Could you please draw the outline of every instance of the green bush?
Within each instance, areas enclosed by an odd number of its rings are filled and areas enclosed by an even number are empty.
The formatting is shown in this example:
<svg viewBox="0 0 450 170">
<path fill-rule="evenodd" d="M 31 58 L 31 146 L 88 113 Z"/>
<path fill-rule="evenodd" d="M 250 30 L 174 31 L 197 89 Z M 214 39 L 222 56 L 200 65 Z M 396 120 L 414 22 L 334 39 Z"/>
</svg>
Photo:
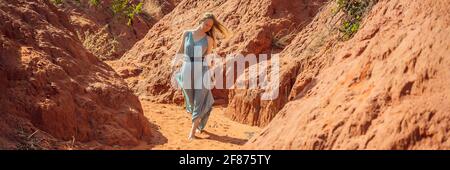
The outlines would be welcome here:
<svg viewBox="0 0 450 170">
<path fill-rule="evenodd" d="M 88 2 L 90 6 L 98 6 L 100 4 L 100 0 L 89 0 Z"/>
<path fill-rule="evenodd" d="M 143 2 L 135 3 L 131 3 L 131 1 L 129 0 L 113 0 L 112 7 L 113 12 L 116 14 L 118 14 L 124 16 L 128 19 L 127 25 L 131 25 L 132 23 L 132 21 L 137 14 L 141 13 Z"/>
<path fill-rule="evenodd" d="M 343 19 L 339 28 L 339 31 L 343 34 L 342 38 L 343 40 L 347 40 L 353 37 L 354 34 L 359 30 L 360 26 L 363 16 L 377 1 L 378 0 L 338 0 L 336 1 L 337 5 L 337 12 L 341 11 L 345 14 L 344 15 Z"/>
<path fill-rule="evenodd" d="M 49 1 L 56 5 L 58 5 L 63 3 L 63 0 L 51 0 Z"/>
<path fill-rule="evenodd" d="M 114 14 L 119 16 L 124 17 L 127 19 L 127 25 L 131 25 L 133 20 L 135 16 L 141 13 L 143 2 L 134 0 L 113 0 L 111 6 L 111 8 Z M 89 0 L 87 1 L 90 6 L 99 6 L 102 0 Z M 50 2 L 57 5 L 61 4 L 65 1 L 63 0 L 50 0 Z M 81 3 L 80 0 L 71 0 L 80 3 Z"/>
</svg>

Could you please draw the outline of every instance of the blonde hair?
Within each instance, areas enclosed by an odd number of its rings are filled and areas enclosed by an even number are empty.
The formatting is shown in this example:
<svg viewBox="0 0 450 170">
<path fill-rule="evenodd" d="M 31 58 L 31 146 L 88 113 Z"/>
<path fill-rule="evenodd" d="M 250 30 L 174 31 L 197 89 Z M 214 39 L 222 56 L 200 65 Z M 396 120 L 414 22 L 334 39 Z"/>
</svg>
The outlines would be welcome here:
<svg viewBox="0 0 450 170">
<path fill-rule="evenodd" d="M 219 21 L 217 19 L 214 14 L 208 12 L 206 13 L 205 13 L 203 17 L 199 20 L 198 24 L 200 24 L 206 20 L 208 19 L 212 19 L 213 21 L 213 25 L 212 27 L 206 34 L 212 38 L 214 42 L 213 44 L 214 46 L 212 47 L 216 47 L 216 33 L 219 32 L 221 33 L 223 38 L 226 39 L 230 37 L 230 31 Z"/>
</svg>

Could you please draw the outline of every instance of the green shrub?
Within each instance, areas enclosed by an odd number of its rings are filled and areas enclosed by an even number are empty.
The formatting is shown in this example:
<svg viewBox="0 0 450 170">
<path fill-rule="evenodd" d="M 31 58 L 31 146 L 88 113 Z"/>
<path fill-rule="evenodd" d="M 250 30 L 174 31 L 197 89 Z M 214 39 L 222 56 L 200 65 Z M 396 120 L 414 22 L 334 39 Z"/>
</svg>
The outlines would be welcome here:
<svg viewBox="0 0 450 170">
<path fill-rule="evenodd" d="M 51 0 L 49 1 L 56 5 L 62 4 L 64 0 Z"/>
<path fill-rule="evenodd" d="M 93 54 L 102 60 L 109 60 L 113 59 L 114 55 L 117 51 L 117 50 L 119 43 L 107 30 L 108 29 L 108 25 L 103 26 L 100 30 L 92 31 L 87 31 L 83 33 L 77 32 L 79 31 L 76 32 L 78 37 L 81 41 L 84 47 L 88 50 Z"/>
<path fill-rule="evenodd" d="M 98 6 L 100 4 L 100 0 L 89 0 L 88 2 L 90 6 Z"/>
<path fill-rule="evenodd" d="M 143 2 L 134 0 L 113 0 L 111 6 L 111 8 L 114 14 L 119 16 L 124 17 L 127 19 L 127 25 L 131 25 L 133 20 L 136 15 L 140 14 L 142 10 Z M 99 6 L 102 0 L 89 0 L 87 1 L 90 6 Z M 52 3 L 57 5 L 61 4 L 66 0 L 50 0 Z M 81 3 L 80 0 L 71 0 L 80 3 Z"/>
<path fill-rule="evenodd" d="M 339 27 L 339 31 L 343 34 L 342 37 L 343 40 L 347 40 L 353 37 L 354 34 L 359 30 L 362 19 L 364 15 L 377 1 L 378 0 L 338 0 L 336 1 L 337 5 L 337 8 L 336 12 L 342 11 L 344 14 L 343 18 Z"/>
<path fill-rule="evenodd" d="M 302 27 L 297 26 L 297 27 L 293 25 L 288 28 L 282 30 L 276 33 L 274 31 L 272 34 L 272 46 L 281 49 L 283 49 L 294 39 L 298 32 L 300 32 L 300 31 Z"/>
<path fill-rule="evenodd" d="M 131 2 L 130 0 L 113 0 L 112 7 L 114 14 L 116 14 L 124 16 L 128 19 L 127 25 L 131 25 L 132 23 L 132 21 L 137 14 L 141 13 L 143 2 L 140 2 L 136 4 Z"/>
</svg>

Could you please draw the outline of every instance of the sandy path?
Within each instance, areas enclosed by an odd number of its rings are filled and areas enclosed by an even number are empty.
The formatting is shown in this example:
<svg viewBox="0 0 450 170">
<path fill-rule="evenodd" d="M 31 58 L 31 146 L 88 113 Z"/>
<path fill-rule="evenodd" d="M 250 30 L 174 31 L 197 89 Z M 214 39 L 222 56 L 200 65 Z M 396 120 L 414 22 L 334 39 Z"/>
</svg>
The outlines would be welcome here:
<svg viewBox="0 0 450 170">
<path fill-rule="evenodd" d="M 153 138 L 150 145 L 141 145 L 131 149 L 170 149 L 184 149 L 191 150 L 214 149 L 222 150 L 231 149 L 238 149 L 252 136 L 260 130 L 260 128 L 242 124 L 235 122 L 224 116 L 223 112 L 225 108 L 222 106 L 214 106 L 213 110 L 210 116 L 207 126 L 202 134 L 197 134 L 198 139 L 192 141 L 188 141 L 187 138 L 191 125 L 191 121 L 190 114 L 186 112 L 184 108 L 180 106 L 165 104 L 157 104 L 145 101 L 141 101 L 145 116 L 147 117 L 152 124 L 152 130 Z"/>
</svg>

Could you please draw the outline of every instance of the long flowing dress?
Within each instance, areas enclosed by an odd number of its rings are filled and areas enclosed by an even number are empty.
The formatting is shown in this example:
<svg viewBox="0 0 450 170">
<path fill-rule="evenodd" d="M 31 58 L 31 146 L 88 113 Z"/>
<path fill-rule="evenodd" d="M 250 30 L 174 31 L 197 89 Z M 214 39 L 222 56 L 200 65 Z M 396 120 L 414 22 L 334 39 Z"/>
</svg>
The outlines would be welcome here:
<svg viewBox="0 0 450 170">
<path fill-rule="evenodd" d="M 188 31 L 185 37 L 184 42 L 184 60 L 183 64 L 179 73 L 175 75 L 176 81 L 181 88 L 185 101 L 186 108 L 188 112 L 192 114 L 192 121 L 196 120 L 197 118 L 201 119 L 198 127 L 199 131 L 204 129 L 208 120 L 214 101 L 210 88 L 206 88 L 209 83 L 211 83 L 210 75 L 207 71 L 209 68 L 205 61 L 203 63 L 204 55 L 206 54 L 208 43 L 206 36 L 201 39 L 197 41 L 194 40 L 192 31 Z"/>
</svg>

